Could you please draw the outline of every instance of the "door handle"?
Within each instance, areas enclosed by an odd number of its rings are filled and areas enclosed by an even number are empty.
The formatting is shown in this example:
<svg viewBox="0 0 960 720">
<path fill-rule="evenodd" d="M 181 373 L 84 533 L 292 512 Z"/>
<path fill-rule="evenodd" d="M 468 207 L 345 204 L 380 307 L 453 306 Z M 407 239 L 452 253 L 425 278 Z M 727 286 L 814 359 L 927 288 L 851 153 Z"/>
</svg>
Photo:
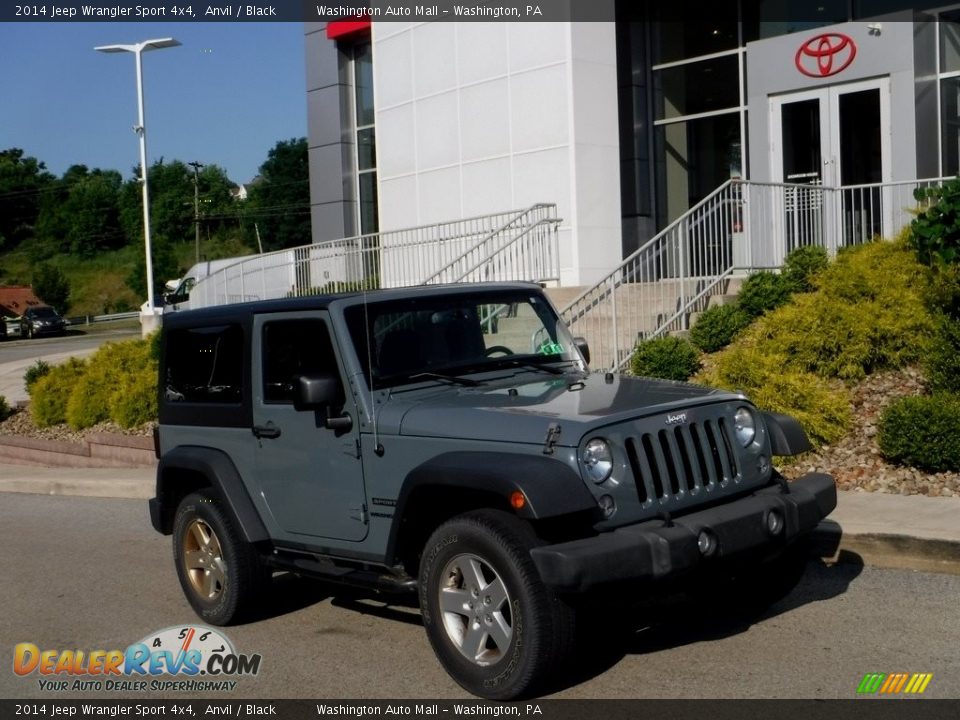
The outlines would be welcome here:
<svg viewBox="0 0 960 720">
<path fill-rule="evenodd" d="M 280 437 L 281 433 L 281 429 L 275 425 L 272 421 L 268 421 L 265 425 L 256 425 L 252 427 L 252 431 L 255 437 L 260 438 L 274 439 Z"/>
</svg>

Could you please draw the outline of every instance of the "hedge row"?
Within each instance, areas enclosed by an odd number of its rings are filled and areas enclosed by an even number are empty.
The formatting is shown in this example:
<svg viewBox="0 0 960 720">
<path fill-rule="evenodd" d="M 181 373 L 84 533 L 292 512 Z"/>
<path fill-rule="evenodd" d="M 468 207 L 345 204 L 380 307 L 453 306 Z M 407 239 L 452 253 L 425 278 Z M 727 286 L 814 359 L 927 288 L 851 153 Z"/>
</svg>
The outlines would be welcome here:
<svg viewBox="0 0 960 720">
<path fill-rule="evenodd" d="M 125 428 L 135 427 L 156 418 L 157 410 L 157 368 L 151 340 L 133 340 L 103 345 L 89 360 L 69 359 L 66 363 L 52 367 L 28 385 L 31 411 L 37 426 L 44 427 L 65 423 L 77 431 L 104 421 L 112 421 Z"/>
</svg>

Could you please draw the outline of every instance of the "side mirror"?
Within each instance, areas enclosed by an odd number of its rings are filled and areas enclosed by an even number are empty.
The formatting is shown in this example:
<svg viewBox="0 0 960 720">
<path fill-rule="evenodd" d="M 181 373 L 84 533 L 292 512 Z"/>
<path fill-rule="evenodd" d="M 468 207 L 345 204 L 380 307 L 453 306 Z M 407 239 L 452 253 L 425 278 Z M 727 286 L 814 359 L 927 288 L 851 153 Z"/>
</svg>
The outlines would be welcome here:
<svg viewBox="0 0 960 720">
<path fill-rule="evenodd" d="M 299 375 L 294 378 L 294 406 L 296 410 L 317 410 L 321 411 L 331 406 L 338 400 L 340 392 L 338 379 L 332 375 Z"/>
<path fill-rule="evenodd" d="M 349 431 L 353 426 L 352 417 L 346 413 L 336 417 L 332 415 L 334 407 L 342 403 L 340 383 L 336 376 L 327 374 L 319 375 L 299 375 L 294 378 L 294 406 L 297 411 L 314 410 L 326 416 L 322 424 L 328 429 L 333 430 L 339 433 Z"/>
<path fill-rule="evenodd" d="M 586 339 L 578 336 L 574 338 L 574 344 L 583 357 L 585 362 L 589 365 L 590 361 L 590 352 L 589 345 Z"/>
</svg>

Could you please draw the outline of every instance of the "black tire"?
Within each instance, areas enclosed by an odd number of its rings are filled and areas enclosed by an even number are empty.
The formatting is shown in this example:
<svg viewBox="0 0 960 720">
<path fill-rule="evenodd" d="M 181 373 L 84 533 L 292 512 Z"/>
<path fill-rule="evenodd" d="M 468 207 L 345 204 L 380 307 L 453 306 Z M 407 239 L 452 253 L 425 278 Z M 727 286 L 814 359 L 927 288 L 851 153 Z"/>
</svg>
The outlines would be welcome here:
<svg viewBox="0 0 960 720">
<path fill-rule="evenodd" d="M 555 670 L 564 664 L 571 651 L 575 630 L 574 611 L 543 584 L 530 557 L 530 549 L 539 543 L 531 528 L 521 520 L 501 511 L 483 510 L 458 516 L 440 526 L 429 538 L 421 560 L 419 594 L 424 625 L 435 654 L 448 674 L 468 692 L 487 699 L 506 700 L 530 696 Z"/>
<path fill-rule="evenodd" d="M 205 490 L 188 495 L 180 504 L 176 512 L 173 530 L 173 554 L 179 581 L 189 602 L 199 617 L 213 625 L 229 625 L 250 618 L 259 608 L 270 578 L 270 574 L 255 549 L 240 536 L 231 519 L 223 510 L 212 491 Z"/>
</svg>

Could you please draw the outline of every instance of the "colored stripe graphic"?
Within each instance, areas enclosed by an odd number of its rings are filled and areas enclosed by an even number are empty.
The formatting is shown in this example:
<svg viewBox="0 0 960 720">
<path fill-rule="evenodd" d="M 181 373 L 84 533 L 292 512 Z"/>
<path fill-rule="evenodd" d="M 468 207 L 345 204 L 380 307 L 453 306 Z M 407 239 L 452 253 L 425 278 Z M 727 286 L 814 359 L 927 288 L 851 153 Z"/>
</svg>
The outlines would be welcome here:
<svg viewBox="0 0 960 720">
<path fill-rule="evenodd" d="M 923 694 L 933 678 L 933 673 L 866 673 L 857 688 L 857 694 L 876 694 L 887 695 L 902 694 Z"/>
<path fill-rule="evenodd" d="M 872 694 L 877 692 L 886 676 L 884 673 L 866 673 L 857 690 L 857 694 Z"/>
</svg>

